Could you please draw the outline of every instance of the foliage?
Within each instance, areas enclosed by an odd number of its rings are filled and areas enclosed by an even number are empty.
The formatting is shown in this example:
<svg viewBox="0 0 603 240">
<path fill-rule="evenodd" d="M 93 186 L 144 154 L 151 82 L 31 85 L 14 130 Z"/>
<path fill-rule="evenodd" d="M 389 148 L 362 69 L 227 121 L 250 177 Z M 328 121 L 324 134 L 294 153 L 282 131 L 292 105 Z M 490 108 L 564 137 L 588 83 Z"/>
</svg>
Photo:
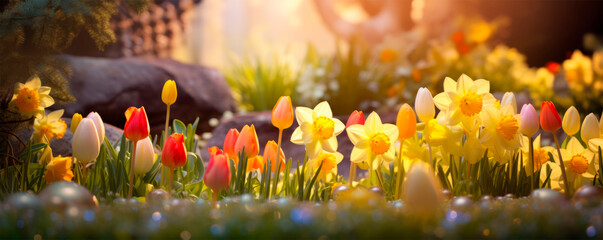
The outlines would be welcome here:
<svg viewBox="0 0 603 240">
<path fill-rule="evenodd" d="M 233 96 L 238 101 L 240 109 L 248 111 L 259 111 L 272 109 L 273 104 L 276 103 L 279 97 L 284 95 L 289 96 L 293 95 L 291 99 L 296 99 L 294 90 L 296 86 L 295 73 L 289 64 L 276 56 L 271 62 L 264 61 L 259 59 L 254 60 L 247 58 L 234 62 L 232 67 L 225 71 L 225 78 L 232 89 Z"/>
</svg>

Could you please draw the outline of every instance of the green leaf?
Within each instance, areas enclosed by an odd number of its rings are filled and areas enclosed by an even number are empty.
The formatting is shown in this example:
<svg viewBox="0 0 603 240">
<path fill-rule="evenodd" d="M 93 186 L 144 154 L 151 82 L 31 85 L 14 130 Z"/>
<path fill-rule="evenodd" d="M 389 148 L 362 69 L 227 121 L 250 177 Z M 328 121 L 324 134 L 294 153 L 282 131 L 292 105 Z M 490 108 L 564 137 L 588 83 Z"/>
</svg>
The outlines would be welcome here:
<svg viewBox="0 0 603 240">
<path fill-rule="evenodd" d="M 186 133 L 186 125 L 181 121 L 177 119 L 174 119 L 173 122 L 173 126 L 175 133 L 177 133 L 185 135 Z"/>
</svg>

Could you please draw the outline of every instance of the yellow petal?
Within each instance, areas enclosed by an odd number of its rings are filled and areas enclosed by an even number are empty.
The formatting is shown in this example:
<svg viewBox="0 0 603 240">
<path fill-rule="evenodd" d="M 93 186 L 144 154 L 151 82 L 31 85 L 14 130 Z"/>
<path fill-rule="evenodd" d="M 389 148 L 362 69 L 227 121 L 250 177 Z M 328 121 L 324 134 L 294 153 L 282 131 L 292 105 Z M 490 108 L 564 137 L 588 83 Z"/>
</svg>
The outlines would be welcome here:
<svg viewBox="0 0 603 240">
<path fill-rule="evenodd" d="M 301 129 L 301 127 L 297 127 L 294 131 L 291 136 L 291 140 L 290 141 L 295 144 L 301 145 L 304 144 L 303 139 L 303 135 Z"/>
<path fill-rule="evenodd" d="M 319 116 L 324 116 L 330 118 L 332 118 L 332 112 L 328 102 L 324 101 L 320 103 L 314 108 L 314 112 Z"/>
<path fill-rule="evenodd" d="M 355 145 L 357 145 L 360 140 L 368 138 L 368 137 L 365 132 L 364 127 L 363 125 L 358 124 L 350 126 L 346 129 L 348 136 L 351 142 Z"/>
<path fill-rule="evenodd" d="M 584 150 L 584 149 L 579 141 L 576 137 L 571 137 L 571 138 L 566 146 L 566 149 L 572 156 L 577 154 L 581 154 Z M 564 159 L 564 161 L 566 160 L 570 160 L 568 159 Z"/>
<path fill-rule="evenodd" d="M 306 107 L 297 107 L 295 110 L 296 119 L 298 123 L 298 125 L 300 125 L 304 122 L 307 122 L 312 123 L 313 121 L 313 110 Z"/>
<path fill-rule="evenodd" d="M 306 147 L 306 151 L 309 159 L 310 158 L 315 158 L 319 156 L 323 149 L 319 141 L 315 141 L 305 145 Z"/>
<path fill-rule="evenodd" d="M 482 79 L 478 79 L 474 81 L 474 83 L 476 86 L 476 93 L 479 94 L 489 93 L 490 91 L 490 82 L 486 80 Z"/>
<path fill-rule="evenodd" d="M 301 124 L 300 129 L 301 127 L 302 136 L 302 140 L 304 144 L 307 144 L 313 141 L 314 141 L 312 126 L 310 123 L 306 122 L 305 122 Z"/>
<path fill-rule="evenodd" d="M 434 98 L 434 103 L 438 109 L 442 111 L 446 111 L 449 110 L 449 106 L 451 102 L 451 100 L 446 92 L 444 92 L 437 94 Z"/>
<path fill-rule="evenodd" d="M 337 118 L 333 118 L 334 126 L 334 131 L 333 136 L 336 136 L 340 134 L 345 130 L 345 124 L 338 119 Z"/>
<path fill-rule="evenodd" d="M 372 112 L 368 117 L 366 121 L 365 122 L 364 128 L 365 130 L 365 134 L 368 136 L 370 136 L 380 131 L 382 126 L 382 123 L 380 118 L 376 112 Z"/>
<path fill-rule="evenodd" d="M 477 89 L 471 78 L 464 74 L 462 74 L 459 78 L 457 88 L 457 93 L 462 96 L 469 92 L 475 92 L 476 88 Z"/>
<path fill-rule="evenodd" d="M 351 153 L 350 160 L 352 162 L 357 163 L 366 162 L 368 159 L 368 152 L 369 150 L 365 148 L 362 148 L 354 147 Z"/>
<path fill-rule="evenodd" d="M 337 139 L 336 137 L 332 137 L 327 140 L 320 140 L 321 142 L 321 144 L 324 150 L 328 152 L 333 152 L 337 151 L 338 143 Z"/>
<path fill-rule="evenodd" d="M 396 142 L 395 141 L 398 137 L 399 132 L 397 127 L 395 126 L 397 125 L 389 124 L 383 124 L 382 127 L 381 131 L 389 137 L 392 142 L 392 144 Z"/>
<path fill-rule="evenodd" d="M 451 78 L 450 77 L 446 77 L 444 81 L 444 92 L 452 92 L 456 91 L 457 87 L 457 82 Z"/>
</svg>

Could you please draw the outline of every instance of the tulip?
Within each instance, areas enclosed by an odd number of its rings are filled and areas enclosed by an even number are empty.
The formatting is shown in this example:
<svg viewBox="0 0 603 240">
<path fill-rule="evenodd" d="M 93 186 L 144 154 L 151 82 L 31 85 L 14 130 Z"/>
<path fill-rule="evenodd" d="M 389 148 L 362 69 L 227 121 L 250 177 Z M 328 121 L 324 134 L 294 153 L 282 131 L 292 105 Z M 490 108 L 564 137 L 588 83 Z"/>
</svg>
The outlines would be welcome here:
<svg viewBox="0 0 603 240">
<path fill-rule="evenodd" d="M 404 168 L 402 158 L 402 147 L 405 139 L 411 138 L 415 134 L 416 130 L 416 118 L 415 113 L 409 105 L 405 103 L 400 107 L 397 117 L 396 124 L 399 132 L 398 137 L 400 141 L 400 147 L 398 157 L 398 168 L 396 184 L 395 192 L 395 196 L 397 199 L 400 198 L 400 188 L 402 184 Z"/>
<path fill-rule="evenodd" d="M 559 162 L 565 187 L 565 193 L 569 198 L 569 183 L 567 180 L 567 176 L 565 171 L 565 167 L 563 163 L 559 142 L 557 136 L 555 132 L 562 127 L 562 123 L 561 118 L 552 102 L 544 101 L 541 106 L 540 123 L 542 129 L 553 134 L 554 140 L 557 148 L 558 154 L 560 160 Z M 567 113 L 566 113 L 566 115 L 572 115 Z M 568 108 L 568 112 L 570 111 Z M 564 128 L 565 131 L 565 125 Z"/>
<path fill-rule="evenodd" d="M 164 166 L 168 168 L 169 175 L 168 192 L 171 192 L 171 188 L 173 179 L 173 171 L 175 168 L 184 166 L 186 162 L 187 158 L 187 152 L 186 148 L 184 144 L 184 137 L 182 134 L 174 133 L 167 138 L 164 145 L 161 156 L 161 162 Z"/>
<path fill-rule="evenodd" d="M 166 105 L 170 105 L 174 104 L 177 98 L 177 91 L 176 84 L 174 80 L 169 80 L 164 83 L 164 85 L 162 91 L 162 100 Z"/>
<path fill-rule="evenodd" d="M 403 192 L 405 208 L 412 214 L 423 217 L 428 217 L 437 213 L 440 206 L 441 206 L 442 192 L 442 188 L 440 183 L 436 178 L 434 173 L 431 167 L 425 163 L 420 161 L 416 161 L 411 165 L 407 175 L 407 178 L 404 184 L 404 194 Z"/>
<path fill-rule="evenodd" d="M 76 130 L 78 125 L 82 119 L 82 115 L 78 113 L 75 113 L 72 117 L 70 128 L 71 132 L 74 133 L 75 133 Z"/>
<path fill-rule="evenodd" d="M 565 113 L 563 118 L 562 125 L 563 129 L 569 137 L 575 134 L 579 131 L 580 127 L 580 118 L 579 114 L 577 110 L 574 106 L 571 106 Z"/>
<path fill-rule="evenodd" d="M 235 167 L 238 166 L 238 159 L 239 161 L 238 155 L 235 151 L 235 145 L 237 140 L 239 136 L 239 131 L 235 128 L 231 128 L 226 135 L 224 140 L 223 147 L 224 151 L 228 156 L 230 158 L 234 160 L 235 166 Z"/>
<path fill-rule="evenodd" d="M 187 152 L 186 148 L 184 144 L 184 136 L 181 134 L 175 133 L 170 135 L 166 141 L 163 148 L 161 156 L 161 160 L 162 164 L 169 168 L 173 169 L 184 166 L 186 162 L 187 158 Z"/>
<path fill-rule="evenodd" d="M 355 110 L 349 117 L 346 124 L 346 128 L 353 125 L 357 124 L 364 125 L 365 121 L 365 118 L 363 113 L 364 112 Z"/>
<path fill-rule="evenodd" d="M 415 101 L 415 109 L 418 116 L 419 120 L 423 122 L 427 122 L 435 117 L 435 108 L 432 94 L 430 92 L 427 88 L 419 88 Z"/>
<path fill-rule="evenodd" d="M 552 102 L 544 101 L 541 106 L 540 120 L 540 124 L 543 130 L 549 132 L 553 133 L 559 129 L 561 128 L 562 124 L 561 118 L 558 113 L 553 103 Z"/>
<path fill-rule="evenodd" d="M 590 139 L 597 138 L 601 137 L 600 136 L 599 129 L 599 122 L 596 117 L 593 113 L 589 113 L 591 114 L 587 115 L 583 122 L 581 130 L 581 137 L 584 142 L 588 143 Z"/>
<path fill-rule="evenodd" d="M 292 126 L 294 118 L 293 110 L 291 100 L 289 96 L 281 96 L 278 100 L 276 104 L 273 108 L 271 117 L 272 123 L 274 126 L 280 129 L 286 129 Z"/>
<path fill-rule="evenodd" d="M 228 156 L 219 150 L 214 154 L 210 155 L 210 159 L 205 171 L 204 180 L 205 185 L 212 189 L 213 193 L 213 199 L 214 205 L 216 204 L 218 192 L 220 190 L 228 188 L 230 184 L 231 176 L 230 170 L 228 162 Z"/>
<path fill-rule="evenodd" d="M 96 112 L 90 112 L 86 118 L 92 119 L 94 123 L 96 128 L 99 139 L 99 142 L 102 146 L 103 141 L 104 143 L 105 133 L 105 129 L 103 121 L 99 114 Z"/>
<path fill-rule="evenodd" d="M 134 107 L 130 107 L 125 113 L 126 118 L 126 122 L 124 128 L 124 134 L 126 138 L 130 140 L 135 142 L 144 138 L 148 137 L 150 131 L 148 122 L 146 114 L 144 107 L 138 108 Z"/>
<path fill-rule="evenodd" d="M 277 155 L 276 155 L 278 147 L 276 143 L 272 140 L 267 142 L 265 148 L 264 147 L 263 159 L 266 161 L 270 161 L 271 168 L 270 171 L 274 173 L 276 171 L 277 165 Z M 284 169 L 284 161 L 285 157 L 284 153 L 281 148 L 278 160 L 279 158 L 280 160 L 280 171 L 281 173 Z"/>
<path fill-rule="evenodd" d="M 521 117 L 520 126 L 520 131 L 525 135 L 529 137 L 533 136 L 534 134 L 538 132 L 539 128 L 539 125 L 538 114 L 535 109 L 531 104 L 524 104 L 522 108 L 520 113 Z"/>
<path fill-rule="evenodd" d="M 62 180 L 67 181 L 71 181 L 74 175 L 71 169 L 72 161 L 72 157 L 62 157 L 59 155 L 58 157 L 54 157 L 46 166 L 45 179 L 47 183 L 51 183 Z"/>
<path fill-rule="evenodd" d="M 251 126 L 247 125 L 244 126 L 239 135 L 235 144 L 235 152 L 238 156 L 241 152 L 248 158 L 253 158 L 259 154 L 259 143 L 255 129 L 253 123 Z"/>
<path fill-rule="evenodd" d="M 85 164 L 87 163 L 94 162 L 98 156 L 100 151 L 100 144 L 97 130 L 93 121 L 93 120 L 84 117 L 78 125 L 73 137 L 72 142 L 73 157 Z"/>
<path fill-rule="evenodd" d="M 511 104 L 514 113 L 518 112 L 517 111 L 517 106 L 516 99 L 513 93 L 511 92 L 506 92 L 503 96 L 503 97 L 500 103 L 502 109 L 505 105 Z"/>
<path fill-rule="evenodd" d="M 154 164 L 155 160 L 154 148 L 152 143 L 149 137 L 137 142 L 137 146 L 135 156 L 136 160 L 135 158 L 134 173 L 141 175 L 145 174 L 150 171 Z"/>
</svg>

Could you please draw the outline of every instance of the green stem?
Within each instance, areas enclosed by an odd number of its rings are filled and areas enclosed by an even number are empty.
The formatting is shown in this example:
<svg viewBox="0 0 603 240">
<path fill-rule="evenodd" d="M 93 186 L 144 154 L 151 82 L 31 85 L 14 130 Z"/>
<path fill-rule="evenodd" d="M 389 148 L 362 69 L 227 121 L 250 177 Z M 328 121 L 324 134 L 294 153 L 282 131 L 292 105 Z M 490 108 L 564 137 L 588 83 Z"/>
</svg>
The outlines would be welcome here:
<svg viewBox="0 0 603 240">
<path fill-rule="evenodd" d="M 133 189 L 134 177 L 135 156 L 136 153 L 137 141 L 135 141 L 133 145 L 133 149 L 131 158 L 130 175 L 129 186 L 128 195 L 128 199 L 132 198 Z"/>
<path fill-rule="evenodd" d="M 568 182 L 566 173 L 562 157 L 560 150 L 560 147 L 557 136 L 556 135 L 554 131 L 553 134 L 553 135 L 558 152 L 559 160 L 560 167 L 562 172 L 562 176 L 565 184 L 566 197 L 570 198 L 569 186 L 569 182 Z"/>
<path fill-rule="evenodd" d="M 532 136 L 530 136 L 529 147 L 529 155 L 531 170 L 531 191 L 535 190 L 534 189 L 534 176 L 535 172 L 534 155 L 534 151 L 533 140 L 534 140 Z"/>
<path fill-rule="evenodd" d="M 169 119 L 170 113 L 170 106 L 168 103 L 167 107 L 165 124 L 164 133 L 164 141 L 163 143 L 164 145 L 166 140 L 167 142 L 168 134 Z M 165 167 L 163 164 L 161 167 L 160 186 L 161 188 L 161 185 L 165 184 L 165 174 L 164 176 L 165 171 Z"/>
<path fill-rule="evenodd" d="M 280 171 L 280 165 L 281 167 L 280 160 L 281 143 L 282 141 L 283 129 L 280 129 L 279 127 L 279 133 L 277 145 L 276 164 L 277 164 L 275 168 L 276 168 L 274 183 L 273 187 L 272 192 L 274 195 L 275 198 L 277 194 L 277 187 L 279 179 Z"/>
<path fill-rule="evenodd" d="M 403 145 L 404 140 L 401 140 L 399 149 L 398 160 L 398 172 L 396 178 L 395 193 L 394 197 L 396 198 L 394 199 L 400 199 L 401 189 L 401 185 L 403 177 L 404 171 L 404 164 L 402 159 L 402 155 Z"/>
<path fill-rule="evenodd" d="M 356 163 L 352 162 L 350 163 L 349 180 L 349 186 L 351 187 L 353 186 L 353 182 L 355 179 L 357 167 Z"/>
</svg>

